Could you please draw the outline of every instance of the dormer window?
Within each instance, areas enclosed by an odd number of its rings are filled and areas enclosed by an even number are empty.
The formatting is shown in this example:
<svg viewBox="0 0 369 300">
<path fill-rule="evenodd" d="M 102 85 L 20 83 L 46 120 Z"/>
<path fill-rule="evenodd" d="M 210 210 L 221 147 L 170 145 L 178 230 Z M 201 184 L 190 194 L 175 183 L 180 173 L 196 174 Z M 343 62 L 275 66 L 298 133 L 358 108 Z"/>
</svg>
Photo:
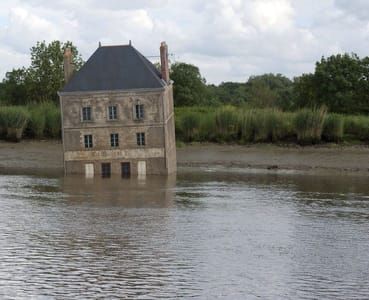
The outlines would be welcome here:
<svg viewBox="0 0 369 300">
<path fill-rule="evenodd" d="M 109 106 L 108 109 L 108 119 L 111 120 L 117 120 L 117 106 L 113 105 L 115 106 Z"/>
<path fill-rule="evenodd" d="M 92 117 L 91 119 L 91 107 L 89 106 L 85 107 L 83 107 L 82 110 L 82 121 L 91 121 Z"/>
</svg>

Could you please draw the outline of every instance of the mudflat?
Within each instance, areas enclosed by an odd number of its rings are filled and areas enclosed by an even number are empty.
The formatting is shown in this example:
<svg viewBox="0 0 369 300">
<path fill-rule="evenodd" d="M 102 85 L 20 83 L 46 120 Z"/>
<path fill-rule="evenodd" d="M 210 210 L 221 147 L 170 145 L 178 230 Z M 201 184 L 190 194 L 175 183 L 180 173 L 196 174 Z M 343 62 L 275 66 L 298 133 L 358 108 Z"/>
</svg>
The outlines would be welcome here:
<svg viewBox="0 0 369 300">
<path fill-rule="evenodd" d="M 301 147 L 297 146 L 281 146 L 266 144 L 260 144 L 247 146 L 235 145 L 201 144 L 195 145 L 186 145 L 177 149 L 177 159 L 179 167 L 206 167 L 219 166 L 227 168 L 237 168 L 260 169 L 272 171 L 279 170 L 318 171 L 360 172 L 369 174 L 369 146 L 352 146 L 330 145 Z M 5 174 L 63 173 L 63 157 L 61 141 L 34 141 L 27 140 L 19 143 L 0 142 L 0 173 Z"/>
</svg>

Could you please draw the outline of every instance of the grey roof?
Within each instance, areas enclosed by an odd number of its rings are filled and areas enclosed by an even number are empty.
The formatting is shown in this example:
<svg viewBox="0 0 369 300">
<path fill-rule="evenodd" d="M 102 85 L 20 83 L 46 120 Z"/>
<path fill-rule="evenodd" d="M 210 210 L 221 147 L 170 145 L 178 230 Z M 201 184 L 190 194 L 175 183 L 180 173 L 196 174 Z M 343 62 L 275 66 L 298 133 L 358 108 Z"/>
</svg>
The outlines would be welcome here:
<svg viewBox="0 0 369 300">
<path fill-rule="evenodd" d="M 63 88 L 60 92 L 80 92 L 95 91 L 118 90 L 145 89 L 163 88 L 166 84 L 161 78 L 161 74 L 152 63 L 141 54 L 131 45 L 125 45 L 121 46 L 105 46 L 99 47 L 82 67 L 79 71 L 74 74 L 71 79 Z"/>
</svg>

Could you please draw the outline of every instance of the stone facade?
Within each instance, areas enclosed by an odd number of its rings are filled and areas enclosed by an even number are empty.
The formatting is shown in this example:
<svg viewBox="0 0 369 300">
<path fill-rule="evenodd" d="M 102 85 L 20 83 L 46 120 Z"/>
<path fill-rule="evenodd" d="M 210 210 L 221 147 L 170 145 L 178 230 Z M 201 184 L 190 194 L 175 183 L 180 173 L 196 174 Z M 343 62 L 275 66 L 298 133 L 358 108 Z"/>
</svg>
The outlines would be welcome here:
<svg viewBox="0 0 369 300">
<path fill-rule="evenodd" d="M 92 164 L 94 175 L 101 175 L 102 163 L 111 163 L 111 174 L 122 174 L 121 163 L 130 163 L 130 173 L 134 175 L 139 173 L 138 164 L 144 162 L 147 174 L 168 174 L 176 172 L 176 157 L 173 104 L 172 85 L 168 84 L 164 89 L 148 90 L 96 92 L 79 92 L 59 93 L 62 113 L 63 129 L 64 165 L 66 174 L 84 174 L 86 170 L 86 164 Z M 143 105 L 144 113 L 143 119 L 135 119 L 135 108 L 137 104 Z M 83 107 L 91 107 L 91 120 L 83 121 L 82 116 Z M 108 106 L 115 106 L 117 110 L 117 118 L 109 121 L 108 112 Z M 110 134 L 119 134 L 119 146 L 111 147 Z M 85 148 L 84 135 L 92 135 L 93 144 L 92 148 Z M 136 133 L 145 133 L 145 145 L 137 145 Z"/>
</svg>

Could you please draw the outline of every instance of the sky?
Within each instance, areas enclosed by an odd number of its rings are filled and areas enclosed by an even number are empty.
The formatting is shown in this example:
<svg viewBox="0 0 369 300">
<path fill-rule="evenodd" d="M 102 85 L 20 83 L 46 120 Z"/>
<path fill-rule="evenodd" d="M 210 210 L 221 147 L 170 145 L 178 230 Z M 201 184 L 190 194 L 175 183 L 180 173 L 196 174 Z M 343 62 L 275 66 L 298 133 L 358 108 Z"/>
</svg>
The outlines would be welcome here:
<svg viewBox="0 0 369 300">
<path fill-rule="evenodd" d="M 280 73 L 291 78 L 309 72 L 313 72 L 315 62 L 324 56 L 352 51 L 362 57 L 369 55 L 369 1 L 365 0 L 181 0 L 62 0 L 58 1 L 42 0 L 0 0 L 0 77 L 3 78 L 5 72 L 16 68 L 30 65 L 29 49 L 38 41 L 71 40 L 76 46 L 86 61 L 98 46 L 99 41 L 104 45 L 127 44 L 131 40 L 134 47 L 147 56 L 159 55 L 160 41 L 167 41 L 172 62 L 184 62 L 197 65 L 208 83 L 218 84 L 225 81 L 246 82 L 249 76 L 267 73 Z"/>
</svg>

